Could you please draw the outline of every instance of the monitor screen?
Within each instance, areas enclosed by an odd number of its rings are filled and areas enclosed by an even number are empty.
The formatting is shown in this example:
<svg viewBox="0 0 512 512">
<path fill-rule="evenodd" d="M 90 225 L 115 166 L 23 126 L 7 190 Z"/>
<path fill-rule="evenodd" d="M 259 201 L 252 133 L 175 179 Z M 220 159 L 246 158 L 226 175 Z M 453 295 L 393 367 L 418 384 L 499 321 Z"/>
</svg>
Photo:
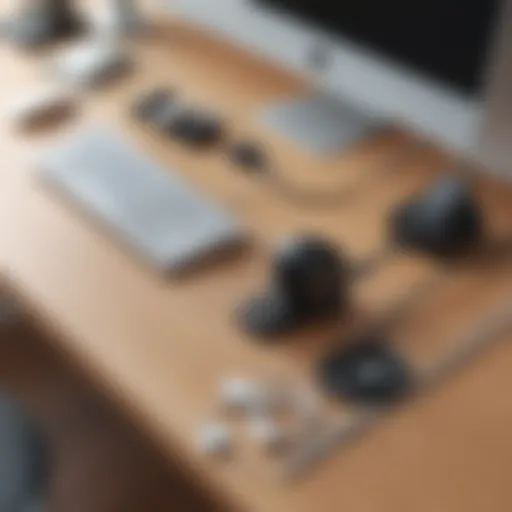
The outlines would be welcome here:
<svg viewBox="0 0 512 512">
<path fill-rule="evenodd" d="M 328 30 L 362 44 L 437 80 L 456 87 L 463 92 L 474 95 L 480 91 L 493 21 L 499 4 L 498 0 L 428 0 L 421 2 L 407 0 L 256 0 L 261 4 L 295 14 Z"/>
</svg>

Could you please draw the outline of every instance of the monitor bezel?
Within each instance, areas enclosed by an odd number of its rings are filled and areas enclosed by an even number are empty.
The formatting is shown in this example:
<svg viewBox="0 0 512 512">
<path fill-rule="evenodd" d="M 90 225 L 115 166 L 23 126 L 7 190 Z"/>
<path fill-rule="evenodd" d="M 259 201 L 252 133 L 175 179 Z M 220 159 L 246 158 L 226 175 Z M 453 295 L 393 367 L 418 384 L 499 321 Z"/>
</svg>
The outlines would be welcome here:
<svg viewBox="0 0 512 512">
<path fill-rule="evenodd" d="M 172 12 L 179 16 L 198 24 L 220 37 L 226 38 L 265 58 L 293 72 L 314 80 L 330 92 L 368 108 L 373 109 L 377 114 L 387 116 L 450 150 L 487 165 L 491 165 L 503 175 L 509 175 L 508 170 L 496 169 L 496 159 L 490 160 L 483 148 L 490 148 L 488 126 L 495 126 L 489 110 L 490 96 L 497 88 L 494 83 L 498 74 L 494 68 L 512 60 L 508 56 L 512 54 L 512 43 L 506 48 L 507 56 L 499 56 L 505 51 L 502 45 L 492 45 L 494 67 L 486 89 L 480 97 L 471 97 L 455 88 L 425 76 L 355 43 L 327 32 L 285 13 L 278 14 L 247 0 L 165 0 Z M 330 56 L 330 68 L 320 76 L 312 77 L 309 57 L 312 50 L 319 45 L 327 49 Z M 507 22 L 502 22 L 499 33 L 512 33 L 512 17 L 508 15 Z M 500 113 L 500 106 L 493 101 L 494 110 Z M 512 111 L 506 122 L 512 127 Z M 512 4 L 512 0 L 506 0 L 507 8 Z M 499 126 L 503 125 L 503 113 Z"/>
</svg>

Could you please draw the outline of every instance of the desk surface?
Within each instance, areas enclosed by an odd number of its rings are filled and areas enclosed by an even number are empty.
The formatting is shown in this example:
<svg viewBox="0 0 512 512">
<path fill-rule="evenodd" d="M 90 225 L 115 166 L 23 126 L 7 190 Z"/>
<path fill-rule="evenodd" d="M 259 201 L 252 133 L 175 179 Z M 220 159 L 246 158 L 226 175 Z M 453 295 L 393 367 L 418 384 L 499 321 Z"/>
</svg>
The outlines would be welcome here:
<svg viewBox="0 0 512 512">
<path fill-rule="evenodd" d="M 509 481 L 512 470 L 512 404 L 507 393 L 511 385 L 512 345 L 500 343 L 456 378 L 393 415 L 360 443 L 338 452 L 303 481 L 287 486 L 275 476 L 267 459 L 247 442 L 232 463 L 220 464 L 197 453 L 194 443 L 195 430 L 212 411 L 217 382 L 228 373 L 307 379 L 316 358 L 340 332 L 335 326 L 317 327 L 290 337 L 286 343 L 271 347 L 256 344 L 233 325 L 232 312 L 238 301 L 263 285 L 272 244 L 282 236 L 295 231 L 317 231 L 342 244 L 353 258 L 375 251 L 385 241 L 384 215 L 394 203 L 451 165 L 450 157 L 395 130 L 347 154 L 320 162 L 254 123 L 256 109 L 269 99 L 303 90 L 304 84 L 262 62 L 180 24 L 167 23 L 147 40 L 132 44 L 138 64 L 138 74 L 102 92 L 83 93 L 81 112 L 72 129 L 95 123 L 111 125 L 162 162 L 182 171 L 188 180 L 238 213 L 252 232 L 253 246 L 244 256 L 220 262 L 173 282 L 151 272 L 42 187 L 33 174 L 37 151 L 52 144 L 71 129 L 69 125 L 38 135 L 20 135 L 1 125 L 0 262 L 10 284 L 28 308 L 55 334 L 55 342 L 122 404 L 141 428 L 190 471 L 190 475 L 221 499 L 244 510 L 309 512 L 313 510 L 362 512 L 505 511 L 512 509 L 512 492 Z M 313 212 L 290 204 L 266 186 L 235 172 L 217 151 L 193 152 L 148 133 L 129 118 L 129 107 L 137 93 L 161 84 L 173 85 L 186 97 L 223 109 L 235 134 L 259 136 L 286 173 L 304 185 L 331 188 L 361 179 L 361 173 L 375 171 L 375 177 L 352 202 L 339 209 Z M 467 329 L 498 294 L 512 288 L 512 266 L 505 263 L 462 274 L 410 318 L 402 333 L 412 356 L 420 362 L 439 347 L 439 341 Z M 358 287 L 357 295 L 362 308 L 372 312 L 384 307 L 404 288 L 433 271 L 429 263 L 397 256 L 380 274 Z M 2 108 L 14 92 L 39 82 L 44 74 L 40 57 L 22 55 L 2 45 Z M 510 192 L 487 179 L 478 188 L 498 229 L 511 214 Z"/>
</svg>

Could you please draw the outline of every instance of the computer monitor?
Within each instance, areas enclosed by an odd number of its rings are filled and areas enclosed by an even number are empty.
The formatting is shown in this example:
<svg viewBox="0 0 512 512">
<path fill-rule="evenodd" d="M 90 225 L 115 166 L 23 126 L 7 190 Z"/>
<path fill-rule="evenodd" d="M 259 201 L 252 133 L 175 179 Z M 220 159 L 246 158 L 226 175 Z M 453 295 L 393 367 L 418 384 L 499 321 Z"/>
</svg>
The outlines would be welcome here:
<svg viewBox="0 0 512 512">
<path fill-rule="evenodd" d="M 389 0 L 378 2 L 374 0 L 325 1 L 285 0 L 253 0 L 257 4 L 273 8 L 276 14 L 291 13 L 335 35 L 350 39 L 357 44 L 367 46 L 369 50 L 378 53 L 423 75 L 470 96 L 478 95 L 481 90 L 489 39 L 489 30 L 492 25 L 498 5 L 497 0 L 431 0 L 421 3 L 404 0 Z"/>
<path fill-rule="evenodd" d="M 371 110 L 380 116 L 400 122 L 448 147 L 484 161 L 497 171 L 512 171 L 512 154 L 508 154 L 508 145 L 496 138 L 496 132 L 512 130 L 512 107 L 508 117 L 505 113 L 509 101 L 503 84 L 508 75 L 512 76 L 512 40 L 507 36 L 512 30 L 511 1 L 483 0 L 431 0 L 420 2 L 404 0 L 208 0 L 165 0 L 174 11 L 220 32 L 292 70 L 312 77 L 315 70 L 315 55 L 322 54 L 324 67 L 318 70 L 318 83 L 330 94 Z"/>
</svg>

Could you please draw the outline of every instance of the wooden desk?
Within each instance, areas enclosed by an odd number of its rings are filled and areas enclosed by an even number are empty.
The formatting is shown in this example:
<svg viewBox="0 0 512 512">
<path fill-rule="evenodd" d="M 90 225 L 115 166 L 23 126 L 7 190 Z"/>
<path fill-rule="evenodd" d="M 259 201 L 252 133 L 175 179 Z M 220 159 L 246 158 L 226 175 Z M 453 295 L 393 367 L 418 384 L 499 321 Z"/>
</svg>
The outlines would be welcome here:
<svg viewBox="0 0 512 512">
<path fill-rule="evenodd" d="M 231 313 L 240 300 L 262 285 L 268 268 L 270 244 L 285 234 L 299 230 L 320 232 L 345 246 L 352 257 L 361 257 L 385 243 L 384 214 L 401 198 L 450 165 L 451 157 L 395 131 L 348 154 L 323 161 L 316 160 L 254 123 L 254 111 L 267 100 L 302 89 L 304 85 L 288 75 L 179 23 L 168 23 L 153 38 L 132 45 L 139 66 L 137 75 L 103 92 L 84 93 L 82 111 L 76 123 L 36 136 L 22 136 L 1 125 L 0 260 L 8 284 L 24 305 L 54 336 L 57 344 L 128 411 L 131 418 L 189 473 L 190 478 L 235 509 L 269 512 L 349 511 L 354 512 L 453 512 L 510 511 L 512 504 L 510 477 L 512 470 L 512 403 L 508 397 L 511 384 L 512 346 L 503 342 L 444 387 L 393 415 L 360 443 L 339 452 L 302 482 L 286 486 L 271 470 L 270 462 L 241 437 L 239 455 L 229 464 L 220 464 L 197 453 L 193 440 L 197 428 L 212 412 L 218 380 L 227 374 L 278 375 L 305 379 L 317 357 L 334 338 L 335 327 L 315 328 L 291 337 L 288 343 L 270 347 L 255 343 L 235 327 Z M 144 151 L 150 152 L 161 162 L 179 170 L 192 183 L 237 212 L 251 230 L 254 244 L 248 254 L 201 270 L 182 280 L 166 280 L 148 270 L 42 187 L 34 175 L 36 151 L 55 143 L 68 131 L 91 123 L 105 123 L 120 130 Z M 292 205 L 266 186 L 233 171 L 218 151 L 193 152 L 146 132 L 130 119 L 129 108 L 137 93 L 163 83 L 176 87 L 184 96 L 221 109 L 230 120 L 233 133 L 254 135 L 264 141 L 281 167 L 300 183 L 327 188 L 359 179 L 362 172 L 375 169 L 375 179 L 348 207 L 315 212 Z M 447 338 L 468 328 L 499 294 L 512 289 L 512 265 L 504 264 L 466 273 L 450 282 L 402 327 L 411 355 L 421 362 Z M 361 307 L 372 311 L 383 307 L 405 287 L 433 270 L 429 263 L 398 258 L 357 292 Z M 4 46 L 0 50 L 2 69 L 2 105 L 19 88 L 37 83 L 42 75 L 40 58 L 23 56 Z M 496 227 L 511 217 L 510 193 L 489 180 L 482 180 L 480 191 Z"/>
</svg>

